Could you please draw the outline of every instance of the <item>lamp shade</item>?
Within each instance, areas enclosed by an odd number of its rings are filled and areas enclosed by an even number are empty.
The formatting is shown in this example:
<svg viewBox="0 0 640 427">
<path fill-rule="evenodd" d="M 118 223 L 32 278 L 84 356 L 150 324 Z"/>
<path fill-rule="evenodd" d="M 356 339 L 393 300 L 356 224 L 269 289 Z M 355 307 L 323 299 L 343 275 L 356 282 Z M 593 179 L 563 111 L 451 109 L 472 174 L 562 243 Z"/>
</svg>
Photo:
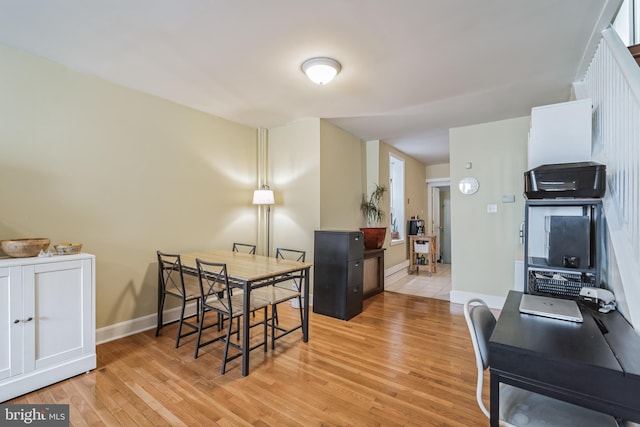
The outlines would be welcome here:
<svg viewBox="0 0 640 427">
<path fill-rule="evenodd" d="M 253 200 L 253 205 L 270 205 L 274 204 L 274 195 L 272 190 L 268 189 L 260 189 L 254 191 Z"/>
<path fill-rule="evenodd" d="M 341 69 L 340 63 L 332 58 L 319 57 L 317 58 L 312 58 L 304 62 L 301 67 L 302 70 L 307 76 L 311 80 L 315 83 L 320 85 L 328 83 L 334 79 L 334 78 Z"/>
</svg>

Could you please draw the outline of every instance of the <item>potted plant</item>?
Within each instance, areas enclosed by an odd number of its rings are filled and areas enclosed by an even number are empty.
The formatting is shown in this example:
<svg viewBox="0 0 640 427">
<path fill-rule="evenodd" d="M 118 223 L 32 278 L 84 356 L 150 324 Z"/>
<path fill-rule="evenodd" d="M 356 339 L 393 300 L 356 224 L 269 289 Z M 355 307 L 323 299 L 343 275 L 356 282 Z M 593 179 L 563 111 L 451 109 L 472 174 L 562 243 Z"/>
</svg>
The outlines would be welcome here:
<svg viewBox="0 0 640 427">
<path fill-rule="evenodd" d="M 400 235 L 398 228 L 397 222 L 397 218 L 394 217 L 391 224 L 392 229 L 391 232 L 391 238 L 392 240 L 399 239 Z"/>
<path fill-rule="evenodd" d="M 368 198 L 363 193 L 360 208 L 367 226 L 359 229 L 364 233 L 364 245 L 366 249 L 379 249 L 383 246 L 386 234 L 386 227 L 380 227 L 379 225 L 385 216 L 385 212 L 381 209 L 380 204 L 382 198 L 386 190 L 386 186 L 375 184 L 375 189 Z"/>
</svg>

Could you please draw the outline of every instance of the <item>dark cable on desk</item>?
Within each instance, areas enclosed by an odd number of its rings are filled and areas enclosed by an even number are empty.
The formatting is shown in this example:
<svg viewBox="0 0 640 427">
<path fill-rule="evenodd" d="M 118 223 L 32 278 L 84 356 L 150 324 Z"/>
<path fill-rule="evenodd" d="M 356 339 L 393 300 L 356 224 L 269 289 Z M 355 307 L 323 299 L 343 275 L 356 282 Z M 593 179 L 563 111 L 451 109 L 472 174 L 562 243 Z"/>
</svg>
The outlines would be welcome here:
<svg viewBox="0 0 640 427">
<path fill-rule="evenodd" d="M 599 311 L 594 308 L 592 304 L 583 302 L 584 301 L 577 300 L 578 305 L 591 313 L 593 319 L 603 335 L 607 334 L 609 332 L 607 328 L 599 317 Z"/>
</svg>

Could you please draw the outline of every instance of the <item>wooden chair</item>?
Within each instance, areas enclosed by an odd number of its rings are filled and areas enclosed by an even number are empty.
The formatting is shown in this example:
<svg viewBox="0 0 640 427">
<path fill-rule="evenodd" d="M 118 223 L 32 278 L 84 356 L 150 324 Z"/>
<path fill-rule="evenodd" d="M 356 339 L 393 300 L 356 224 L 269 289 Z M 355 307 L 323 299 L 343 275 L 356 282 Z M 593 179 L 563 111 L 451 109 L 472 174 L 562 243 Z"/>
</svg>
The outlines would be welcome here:
<svg viewBox="0 0 640 427">
<path fill-rule="evenodd" d="M 244 312 L 243 294 L 232 295 L 228 277 L 226 264 L 206 262 L 196 258 L 200 291 L 201 313 L 194 358 L 198 357 L 199 349 L 214 342 L 220 341 L 224 342 L 224 350 L 221 373 L 225 374 L 227 362 L 241 356 L 243 349 L 242 345 L 231 341 L 231 335 L 236 333 L 239 341 L 240 335 L 240 318 Z M 204 328 L 204 319 L 207 312 L 215 312 L 220 317 L 229 319 L 226 333 L 204 342 L 202 340 L 202 332 Z M 250 328 L 263 324 L 263 341 L 250 347 L 247 352 L 264 345 L 265 353 L 267 349 L 267 329 L 268 325 L 267 310 L 268 304 L 264 301 L 251 296 L 249 311 L 263 310 L 263 320 L 250 326 Z M 239 353 L 229 356 L 229 345 L 240 351 Z M 222 294 L 216 289 L 221 286 L 226 290 Z M 233 331 L 234 319 L 237 319 L 236 330 Z"/>
<path fill-rule="evenodd" d="M 302 328 L 303 319 L 302 296 L 302 286 L 304 277 L 302 272 L 295 273 L 286 275 L 280 278 L 276 284 L 259 288 L 252 290 L 252 295 L 267 301 L 271 307 L 271 315 L 270 319 L 271 327 L 271 348 L 275 349 L 275 340 L 280 338 L 298 329 Z M 277 309 L 278 304 L 298 298 L 298 306 L 300 317 L 300 323 L 292 328 L 284 328 L 279 325 Z M 306 252 L 292 249 L 280 248 L 276 248 L 276 259 L 287 259 L 301 262 L 305 261 Z"/>
<path fill-rule="evenodd" d="M 613 417 L 542 395 L 500 383 L 500 423 L 504 426 L 521 426 L 534 427 L 545 426 L 568 427 L 572 426 L 591 427 L 599 427 L 618 426 L 617 422 Z M 471 299 L 464 304 L 464 315 L 469 329 L 476 358 L 476 365 L 478 370 L 476 396 L 478 405 L 488 419 L 491 415 L 482 400 L 484 372 L 489 366 L 489 339 L 496 324 L 496 319 L 484 301 L 480 299 Z"/>
<path fill-rule="evenodd" d="M 158 268 L 158 281 L 159 285 L 158 296 L 158 308 L 157 317 L 156 336 L 158 336 L 163 326 L 163 313 L 165 301 L 167 296 L 179 299 L 181 302 L 181 310 L 179 319 L 166 323 L 169 324 L 179 322 L 178 330 L 176 338 L 176 349 L 179 345 L 180 339 L 186 336 L 194 334 L 198 331 L 198 324 L 186 321 L 195 316 L 198 323 L 200 290 L 196 281 L 185 284 L 180 255 L 163 253 L 157 250 Z M 186 304 L 192 301 L 196 301 L 198 307 L 195 315 L 185 317 Z M 182 335 L 182 326 L 187 326 L 193 330 Z"/>
<path fill-rule="evenodd" d="M 233 252 L 241 252 L 251 254 L 255 254 L 256 250 L 256 245 L 240 243 L 234 242 L 232 248 Z"/>
</svg>

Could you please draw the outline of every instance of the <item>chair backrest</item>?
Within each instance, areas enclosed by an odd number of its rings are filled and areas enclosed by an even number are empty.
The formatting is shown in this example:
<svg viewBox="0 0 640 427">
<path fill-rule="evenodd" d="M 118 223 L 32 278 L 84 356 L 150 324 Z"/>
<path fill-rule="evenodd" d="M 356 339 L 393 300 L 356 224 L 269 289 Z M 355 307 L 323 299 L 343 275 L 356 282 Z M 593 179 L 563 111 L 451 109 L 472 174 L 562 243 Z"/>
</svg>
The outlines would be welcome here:
<svg viewBox="0 0 640 427">
<path fill-rule="evenodd" d="M 464 306 L 464 312 L 467 323 L 476 354 L 476 357 L 482 365 L 483 370 L 487 369 L 489 365 L 489 351 L 488 349 L 490 336 L 494 329 L 496 324 L 496 318 L 483 300 L 475 298 L 466 302 Z"/>
<path fill-rule="evenodd" d="M 475 298 L 467 301 L 464 305 L 464 314 L 470 334 L 474 350 L 478 373 L 476 395 L 477 401 L 480 408 L 487 417 L 489 417 L 489 413 L 482 400 L 482 393 L 484 372 L 489 366 L 489 339 L 496 325 L 496 321 L 495 317 L 485 302 L 480 299 Z"/>
<path fill-rule="evenodd" d="M 198 273 L 198 277 L 200 289 L 200 296 L 204 305 L 211 299 L 218 300 L 232 317 L 231 293 L 229 287 L 229 283 L 226 264 L 222 263 L 207 262 L 196 258 L 196 262 Z M 220 295 L 220 287 L 224 288 L 223 295 Z"/>
<path fill-rule="evenodd" d="M 304 262 L 306 255 L 306 251 L 302 251 L 293 249 L 281 248 L 276 248 L 276 258 L 281 259 L 294 260 L 292 261 Z M 287 275 L 293 282 L 297 290 L 301 292 L 301 287 L 305 272 L 300 271 L 295 273 L 291 273 Z"/>
<path fill-rule="evenodd" d="M 185 295 L 185 285 L 180 255 L 163 253 L 161 251 L 157 251 L 158 265 L 158 277 L 164 291 L 184 297 Z"/>
<path fill-rule="evenodd" d="M 302 251 L 293 249 L 281 248 L 276 248 L 276 258 L 294 260 L 294 261 L 303 262 L 305 261 L 306 251 Z"/>
<path fill-rule="evenodd" d="M 241 252 L 251 254 L 255 254 L 256 250 L 256 245 L 247 244 L 234 242 L 232 248 L 233 252 Z"/>
</svg>

